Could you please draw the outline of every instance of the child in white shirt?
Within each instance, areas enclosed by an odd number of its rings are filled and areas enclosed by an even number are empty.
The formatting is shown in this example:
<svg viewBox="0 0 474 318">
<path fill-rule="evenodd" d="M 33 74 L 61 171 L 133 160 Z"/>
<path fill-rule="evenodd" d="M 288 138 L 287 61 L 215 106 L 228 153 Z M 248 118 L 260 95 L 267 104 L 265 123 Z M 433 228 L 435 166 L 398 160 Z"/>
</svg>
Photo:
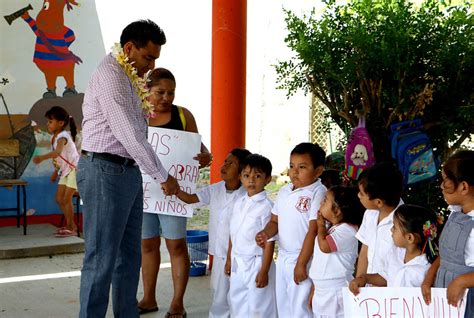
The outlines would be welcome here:
<svg viewBox="0 0 474 318">
<path fill-rule="evenodd" d="M 363 217 L 364 209 L 357 196 L 357 189 L 343 186 L 335 186 L 327 192 L 319 210 L 317 220 L 311 220 L 308 235 L 315 240 L 313 257 L 309 273 L 313 283 L 312 293 L 309 299 L 315 318 L 342 318 L 344 314 L 343 306 L 342 287 L 347 287 L 353 276 L 358 250 L 358 242 L 355 235 Z M 329 222 L 331 226 L 327 228 Z"/>
<path fill-rule="evenodd" d="M 350 285 L 350 289 L 356 296 L 359 292 L 359 287 L 363 287 L 368 283 L 375 286 L 402 287 L 420 287 L 429 268 L 431 263 L 435 260 L 437 251 L 435 242 L 437 235 L 437 215 L 432 211 L 416 205 L 401 205 L 396 210 L 394 214 L 392 232 L 392 237 L 395 245 L 387 254 L 385 269 L 379 273 L 373 274 L 365 274 L 361 275 L 352 281 Z"/>
<path fill-rule="evenodd" d="M 234 204 L 239 199 L 246 194 L 245 188 L 241 186 L 240 175 L 244 159 L 251 153 L 246 149 L 234 148 L 227 156 L 220 170 L 222 181 L 210 185 L 203 188 L 195 194 L 189 194 L 183 191 L 179 191 L 178 198 L 187 203 L 197 203 L 198 206 L 205 205 L 209 205 L 210 209 L 209 224 L 209 254 L 214 256 L 210 279 L 212 300 L 209 315 L 210 318 L 226 318 L 230 317 L 230 308 L 228 300 L 229 282 L 229 277 L 224 273 L 224 269 L 227 256 L 228 243 L 229 239 L 229 223 Z"/>
<path fill-rule="evenodd" d="M 394 244 L 391 235 L 391 229 L 393 225 L 393 214 L 398 205 L 402 204 L 401 195 L 403 187 L 402 176 L 397 167 L 392 164 L 387 162 L 377 164 L 363 171 L 358 179 L 359 195 L 359 199 L 366 209 L 361 226 L 356 235 L 356 237 L 362 244 L 359 254 L 357 266 L 356 277 L 366 274 L 378 273 L 384 271 L 384 260 L 387 252 L 393 248 Z"/>
<path fill-rule="evenodd" d="M 255 235 L 265 227 L 271 216 L 272 202 L 268 199 L 264 188 L 271 180 L 272 165 L 268 159 L 258 154 L 253 154 L 244 159 L 244 167 L 241 173 L 241 182 L 248 193 L 235 203 L 230 222 L 230 236 L 227 261 L 225 268 L 226 274 L 230 276 L 230 282 L 229 299 L 232 317 L 277 317 L 275 298 L 275 270 L 273 261 L 274 241 L 266 241 L 263 250 L 255 242 Z"/>
<path fill-rule="evenodd" d="M 321 182 L 319 178 L 324 169 L 325 153 L 323 149 L 316 144 L 308 143 L 301 143 L 291 151 L 289 175 L 291 183 L 281 188 L 278 194 L 272 213 L 271 219 L 263 231 L 259 232 L 255 238 L 260 247 L 270 238 L 278 234 L 279 246 L 278 257 L 276 267 L 276 292 L 278 312 L 278 317 L 312 317 L 312 312 L 308 305 L 308 299 L 312 284 L 308 278 L 307 267 L 311 255 L 302 255 L 303 243 L 308 244 L 305 239 L 309 226 L 309 221 L 316 218 L 317 212 L 326 192 L 326 188 Z M 311 246 L 310 250 L 312 255 L 313 244 Z M 302 265 L 297 267 L 297 263 Z"/>
</svg>

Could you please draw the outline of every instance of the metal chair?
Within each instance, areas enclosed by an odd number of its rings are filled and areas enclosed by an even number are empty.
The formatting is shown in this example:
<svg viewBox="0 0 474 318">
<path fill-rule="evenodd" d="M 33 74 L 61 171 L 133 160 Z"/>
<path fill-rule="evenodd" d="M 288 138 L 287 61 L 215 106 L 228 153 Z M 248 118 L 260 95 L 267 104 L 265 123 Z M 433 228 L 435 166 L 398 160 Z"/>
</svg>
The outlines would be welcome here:
<svg viewBox="0 0 474 318">
<path fill-rule="evenodd" d="M 19 140 L 13 139 L 6 139 L 4 140 L 0 140 L 0 157 L 9 158 L 7 157 L 13 158 L 13 163 L 12 168 L 14 172 L 13 179 L 4 179 L 0 180 L 0 186 L 5 188 L 12 189 L 16 187 L 16 206 L 9 208 L 0 208 L 0 212 L 9 211 L 16 211 L 17 224 L 17 228 L 20 228 L 21 211 L 23 207 L 23 232 L 25 236 L 27 233 L 27 208 L 26 201 L 27 203 L 26 187 L 28 184 L 28 182 L 24 180 L 18 178 L 16 161 L 20 154 L 20 145 Z M 24 204 L 21 207 L 21 201 Z M 5 217 L 11 217 L 10 215 Z"/>
</svg>

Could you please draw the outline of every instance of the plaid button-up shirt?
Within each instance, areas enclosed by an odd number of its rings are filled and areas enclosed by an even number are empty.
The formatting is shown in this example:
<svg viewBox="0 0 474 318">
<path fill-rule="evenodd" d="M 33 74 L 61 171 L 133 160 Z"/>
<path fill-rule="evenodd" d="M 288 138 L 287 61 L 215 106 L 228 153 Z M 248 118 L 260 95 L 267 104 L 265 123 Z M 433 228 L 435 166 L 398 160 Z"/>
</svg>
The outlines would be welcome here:
<svg viewBox="0 0 474 318">
<path fill-rule="evenodd" d="M 82 149 L 90 152 L 107 153 L 113 154 L 128 158 L 133 158 L 143 172 L 151 176 L 155 181 L 160 183 L 166 181 L 168 174 L 147 140 L 147 123 L 140 106 L 141 101 L 135 92 L 131 82 L 121 67 L 113 56 L 109 54 L 101 62 L 93 74 L 86 90 L 83 105 L 82 142 Z"/>
</svg>

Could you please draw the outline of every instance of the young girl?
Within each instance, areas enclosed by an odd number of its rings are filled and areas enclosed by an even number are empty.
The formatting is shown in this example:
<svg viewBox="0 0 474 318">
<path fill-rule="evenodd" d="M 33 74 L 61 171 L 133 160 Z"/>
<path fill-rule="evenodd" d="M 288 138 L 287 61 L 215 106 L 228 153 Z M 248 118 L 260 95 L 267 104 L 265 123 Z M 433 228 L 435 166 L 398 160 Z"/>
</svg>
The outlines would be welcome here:
<svg viewBox="0 0 474 318">
<path fill-rule="evenodd" d="M 453 209 L 448 219 L 441 235 L 439 244 L 440 254 L 430 268 L 422 285 L 422 292 L 427 305 L 431 300 L 430 287 L 447 287 L 447 293 L 448 303 L 454 306 L 458 305 L 467 288 L 469 288 L 467 299 L 465 317 L 473 318 L 474 314 L 474 197 L 474 151 L 463 150 L 457 152 L 449 158 L 442 168 L 442 179 L 441 187 L 444 198 L 449 205 L 458 205 L 460 209 Z"/>
<path fill-rule="evenodd" d="M 51 141 L 52 151 L 46 154 L 35 156 L 32 161 L 36 164 L 48 159 L 53 159 L 53 163 L 55 169 L 51 177 L 52 182 L 56 181 L 59 174 L 60 176 L 55 199 L 66 219 L 66 226 L 59 229 L 56 234 L 57 237 L 65 237 L 77 235 L 77 227 L 74 221 L 72 197 L 77 189 L 76 180 L 76 166 L 79 159 L 79 154 L 74 143 L 77 132 L 75 123 L 72 117 L 62 108 L 58 106 L 54 106 L 44 115 L 48 119 L 47 124 L 48 131 L 52 134 Z M 64 130 L 69 126 L 70 132 Z"/>
<path fill-rule="evenodd" d="M 401 205 L 396 209 L 393 220 L 392 235 L 395 247 L 388 252 L 388 256 L 385 261 L 384 271 L 376 274 L 365 274 L 358 277 L 351 282 L 350 289 L 356 296 L 359 292 L 359 287 L 364 287 L 367 283 L 377 286 L 400 287 L 420 287 L 428 269 L 436 256 L 437 218 L 436 214 L 432 211 L 422 207 L 414 205 Z"/>
<path fill-rule="evenodd" d="M 317 237 L 314 246 L 314 252 L 309 274 L 313 282 L 313 286 L 309 301 L 312 308 L 314 317 L 322 318 L 343 317 L 343 301 L 341 287 L 346 287 L 352 278 L 358 250 L 358 241 L 355 236 L 362 219 L 365 208 L 360 202 L 357 189 L 343 186 L 335 186 L 329 190 L 321 204 L 317 219 L 309 222 L 317 222 L 317 233 L 307 233 Z M 327 230 L 326 223 L 332 224 Z M 310 230 L 316 228 L 310 226 Z"/>
</svg>

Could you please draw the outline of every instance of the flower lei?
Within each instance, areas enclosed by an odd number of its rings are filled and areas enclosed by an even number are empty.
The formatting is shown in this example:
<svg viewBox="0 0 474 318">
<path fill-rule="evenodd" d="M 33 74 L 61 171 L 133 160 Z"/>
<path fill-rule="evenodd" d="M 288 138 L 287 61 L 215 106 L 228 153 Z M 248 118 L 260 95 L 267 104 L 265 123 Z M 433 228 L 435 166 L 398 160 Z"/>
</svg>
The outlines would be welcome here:
<svg viewBox="0 0 474 318">
<path fill-rule="evenodd" d="M 133 65 L 133 61 L 131 64 L 128 58 L 125 54 L 122 47 L 119 43 L 115 43 L 112 49 L 112 54 L 115 58 L 126 74 L 130 80 L 134 88 L 136 93 L 141 100 L 141 108 L 146 118 L 155 117 L 154 107 L 147 99 L 151 94 L 147 85 L 147 80 L 138 76 L 136 68 Z"/>
</svg>

